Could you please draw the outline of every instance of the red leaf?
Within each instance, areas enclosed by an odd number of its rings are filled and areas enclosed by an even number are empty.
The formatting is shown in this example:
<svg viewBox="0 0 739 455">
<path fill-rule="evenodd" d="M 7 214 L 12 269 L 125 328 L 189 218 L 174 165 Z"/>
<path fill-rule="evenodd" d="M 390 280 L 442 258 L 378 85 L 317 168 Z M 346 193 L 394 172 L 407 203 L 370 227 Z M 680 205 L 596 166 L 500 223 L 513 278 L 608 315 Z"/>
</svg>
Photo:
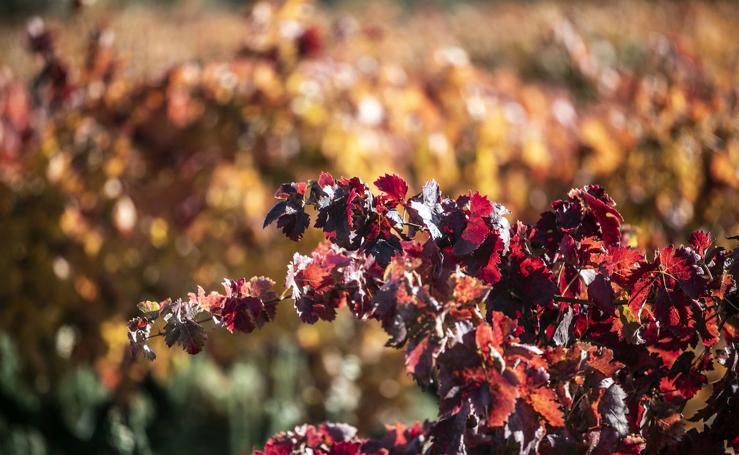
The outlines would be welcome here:
<svg viewBox="0 0 739 455">
<path fill-rule="evenodd" d="M 518 394 L 517 384 L 515 383 L 515 379 L 511 378 L 509 374 L 502 374 L 493 368 L 488 371 L 489 382 L 488 384 L 491 397 L 491 402 L 488 417 L 487 424 L 492 427 L 501 427 L 506 423 L 510 415 L 514 412 Z"/>
<path fill-rule="evenodd" d="M 468 275 L 460 275 L 455 277 L 453 295 L 455 300 L 463 304 L 479 300 L 484 295 L 488 288 L 483 285 L 480 280 L 477 279 Z"/>
<path fill-rule="evenodd" d="M 588 365 L 606 377 L 613 377 L 617 371 L 625 366 L 623 363 L 613 360 L 613 351 L 604 347 L 600 352 L 594 351 L 589 354 Z"/>
<path fill-rule="evenodd" d="M 624 288 L 635 272 L 645 260 L 643 252 L 637 249 L 628 247 L 609 247 L 604 265 L 612 280 Z"/>
<path fill-rule="evenodd" d="M 375 186 L 390 197 L 397 202 L 403 202 L 408 189 L 408 186 L 404 179 L 397 175 L 392 175 L 386 174 L 379 178 L 374 182 Z"/>
<path fill-rule="evenodd" d="M 489 199 L 485 196 L 480 194 L 479 192 L 475 192 L 470 196 L 469 205 L 470 214 L 470 218 L 482 218 L 489 217 L 493 212 L 493 206 Z"/>
<path fill-rule="evenodd" d="M 705 252 L 711 245 L 712 241 L 710 234 L 703 231 L 698 230 L 693 232 L 690 236 L 689 241 L 690 245 L 702 256 Z"/>
<path fill-rule="evenodd" d="M 487 364 L 489 360 L 493 360 L 491 357 L 491 349 L 499 349 L 503 339 L 500 329 L 496 330 L 491 325 L 486 322 L 482 322 L 477 328 L 475 336 L 476 343 Z M 501 313 L 493 312 L 494 315 Z"/>
<path fill-rule="evenodd" d="M 323 188 L 329 186 L 333 186 L 335 185 L 335 181 L 332 175 L 328 173 L 324 172 L 321 172 L 319 176 L 318 183 L 321 188 Z"/>
<path fill-rule="evenodd" d="M 478 275 L 481 279 L 488 283 L 493 285 L 499 282 L 502 276 L 500 268 L 501 259 L 501 255 L 504 249 L 504 243 L 500 236 L 496 236 L 493 249 L 489 256 L 487 264 L 483 267 Z"/>
<path fill-rule="evenodd" d="M 609 280 L 600 274 L 597 274 L 591 283 L 587 286 L 588 300 L 607 315 L 613 313 L 614 308 L 613 304 L 615 297 L 614 292 Z"/>
<path fill-rule="evenodd" d="M 350 442 L 341 442 L 334 444 L 331 448 L 330 455 L 356 455 L 360 454 L 361 443 L 357 442 Z"/>
<path fill-rule="evenodd" d="M 477 250 L 487 238 L 488 234 L 490 233 L 490 229 L 484 220 L 480 218 L 471 218 L 461 235 L 460 239 L 458 239 L 454 246 L 454 253 L 459 256 L 465 256 Z"/>
<path fill-rule="evenodd" d="M 579 190 L 579 195 L 581 195 L 595 217 L 601 229 L 605 243 L 609 245 L 620 245 L 621 233 L 620 228 L 623 218 L 617 210 L 602 200 L 592 195 L 588 192 L 589 187 L 585 187 L 583 190 Z"/>
<path fill-rule="evenodd" d="M 707 379 L 705 375 L 692 371 L 679 374 L 673 378 L 663 377 L 660 382 L 659 387 L 662 392 L 679 399 L 683 400 L 687 400 L 691 398 L 707 383 Z"/>
<path fill-rule="evenodd" d="M 702 297 L 706 290 L 706 279 L 703 271 L 697 263 L 699 258 L 695 253 L 684 247 L 674 248 L 670 246 L 660 250 L 658 262 L 660 266 L 660 270 L 665 277 L 666 281 L 675 280 L 685 294 L 692 299 Z"/>
<path fill-rule="evenodd" d="M 431 370 L 432 364 L 432 356 L 434 348 L 429 345 L 428 338 L 425 338 L 420 342 L 407 353 L 405 363 L 407 372 L 411 373 L 414 377 L 423 378 L 427 377 Z"/>
<path fill-rule="evenodd" d="M 469 212 L 466 225 L 460 237 L 456 241 L 454 245 L 454 253 L 458 256 L 465 256 L 477 250 L 486 240 L 492 231 L 490 227 L 490 218 L 494 211 L 493 205 L 486 197 L 476 192 L 469 196 L 468 204 L 469 206 Z M 459 201 L 464 201 L 466 198 L 460 198 Z"/>
<path fill-rule="evenodd" d="M 266 277 L 254 277 L 248 282 L 243 278 L 236 280 L 224 279 L 224 286 L 226 290 L 226 294 L 222 307 L 216 315 L 230 332 L 239 331 L 249 333 L 260 327 L 274 318 L 276 307 L 276 294 L 272 289 L 274 282 Z M 262 298 L 270 300 L 266 304 Z"/>
<path fill-rule="evenodd" d="M 304 268 L 299 274 L 296 280 L 301 287 L 309 287 L 316 292 L 320 292 L 330 285 L 330 279 L 331 271 L 318 262 L 312 262 Z"/>
<path fill-rule="evenodd" d="M 541 387 L 531 391 L 525 398 L 528 403 L 545 419 L 550 426 L 557 427 L 564 427 L 564 416 L 559 406 L 554 390 L 546 387 Z"/>
<path fill-rule="evenodd" d="M 248 296 L 242 297 L 231 297 L 226 299 L 224 306 L 221 312 L 221 318 L 226 328 L 232 333 L 238 330 L 246 333 L 250 333 L 263 324 L 264 320 L 262 314 L 264 310 L 264 306 L 259 298 Z"/>
</svg>

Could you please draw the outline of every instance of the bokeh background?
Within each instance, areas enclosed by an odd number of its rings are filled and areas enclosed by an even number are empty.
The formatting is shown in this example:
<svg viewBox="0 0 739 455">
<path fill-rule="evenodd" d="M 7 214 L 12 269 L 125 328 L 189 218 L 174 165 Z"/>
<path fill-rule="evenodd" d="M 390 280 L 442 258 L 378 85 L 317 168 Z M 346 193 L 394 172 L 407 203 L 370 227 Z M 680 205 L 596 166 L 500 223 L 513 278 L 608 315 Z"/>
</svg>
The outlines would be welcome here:
<svg viewBox="0 0 739 455">
<path fill-rule="evenodd" d="M 550 201 L 574 186 L 597 182 L 607 188 L 644 247 L 684 241 L 693 229 L 706 228 L 722 243 L 739 231 L 739 7 L 736 2 L 435 1 L 367 2 L 293 0 L 266 2 L 186 0 L 108 1 L 1 0 L 0 5 L 0 453 L 247 453 L 271 434 L 304 422 L 345 421 L 369 436 L 382 431 L 384 424 L 434 417 L 436 403 L 406 377 L 400 356 L 383 348 L 384 338 L 377 326 L 341 316 L 335 324 L 300 325 L 288 303 L 279 308 L 277 323 L 247 337 L 212 333 L 205 352 L 194 357 L 159 346 L 156 362 L 125 362 L 126 326 L 140 300 L 182 295 L 199 285 L 216 290 L 222 278 L 265 274 L 282 284 L 286 265 L 294 251 L 309 251 L 319 239 L 312 233 L 299 245 L 260 227 L 278 183 L 315 177 L 321 170 L 372 180 L 388 171 L 402 174 L 416 190 L 431 177 L 452 195 L 475 187 L 509 207 L 513 218 L 533 222 Z"/>
</svg>

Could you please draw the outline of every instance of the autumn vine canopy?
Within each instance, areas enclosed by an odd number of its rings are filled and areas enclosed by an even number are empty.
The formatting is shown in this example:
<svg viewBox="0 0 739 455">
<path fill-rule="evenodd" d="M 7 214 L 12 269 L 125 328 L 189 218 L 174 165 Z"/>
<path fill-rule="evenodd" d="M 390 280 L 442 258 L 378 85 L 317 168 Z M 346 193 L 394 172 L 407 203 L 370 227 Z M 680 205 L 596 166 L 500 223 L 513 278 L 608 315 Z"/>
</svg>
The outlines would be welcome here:
<svg viewBox="0 0 739 455">
<path fill-rule="evenodd" d="M 728 448 L 739 450 L 736 416 L 739 409 L 739 361 L 737 353 L 739 314 L 739 246 L 731 250 L 715 245 L 709 233 L 694 231 L 688 244 L 646 251 L 634 245 L 612 198 L 597 184 L 574 189 L 557 201 L 532 225 L 509 221 L 505 207 L 474 191 L 451 199 L 431 180 L 414 196 L 401 176 L 385 174 L 374 182 L 377 192 L 359 178 L 337 178 L 323 172 L 317 180 L 282 184 L 275 194 L 278 201 L 267 215 L 263 226 L 275 226 L 291 239 L 299 242 L 310 225 L 323 231 L 325 239 L 308 255 L 295 254 L 288 266 L 282 293 L 268 277 L 225 279 L 223 292 L 198 289 L 183 299 L 141 302 L 139 315 L 127 324 L 131 353 L 156 358 L 147 340 L 159 336 L 195 355 L 205 347 L 208 324 L 235 332 L 251 333 L 274 319 L 278 303 L 291 300 L 301 322 L 333 321 L 343 306 L 359 320 L 376 320 L 388 334 L 387 346 L 404 351 L 405 367 L 418 385 L 438 397 L 438 417 L 432 421 L 389 425 L 383 437 L 365 439 L 347 424 L 304 425 L 269 438 L 260 454 L 319 453 L 323 454 L 508 453 L 721 453 Z M 709 383 L 711 392 L 698 411 L 687 417 L 684 407 Z"/>
<path fill-rule="evenodd" d="M 0 345 L 0 454 L 95 453 L 134 455 L 198 453 L 437 454 L 739 453 L 737 325 L 739 321 L 739 39 L 739 2 L 730 0 L 665 2 L 386 0 L 367 2 L 296 0 L 0 0 Z"/>
</svg>

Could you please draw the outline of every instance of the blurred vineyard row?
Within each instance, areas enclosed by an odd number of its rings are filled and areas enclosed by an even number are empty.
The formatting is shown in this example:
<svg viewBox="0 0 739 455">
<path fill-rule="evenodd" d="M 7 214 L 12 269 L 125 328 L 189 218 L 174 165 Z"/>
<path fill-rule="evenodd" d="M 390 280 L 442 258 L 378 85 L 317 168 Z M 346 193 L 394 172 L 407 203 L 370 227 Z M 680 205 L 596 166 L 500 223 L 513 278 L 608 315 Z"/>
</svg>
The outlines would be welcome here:
<svg viewBox="0 0 739 455">
<path fill-rule="evenodd" d="M 121 452 L 167 452 L 196 447 L 238 452 L 298 422 L 331 419 L 355 423 L 365 434 L 380 431 L 383 423 L 429 416 L 429 398 L 411 388 L 398 357 L 383 352 L 380 333 L 345 320 L 336 331 L 321 325 L 299 327 L 286 310 L 279 313 L 280 325 L 248 339 L 211 338 L 207 356 L 189 360 L 176 355 L 150 366 L 126 361 L 124 323 L 140 299 L 183 294 L 196 282 L 215 288 L 222 277 L 261 274 L 280 277 L 295 247 L 260 226 L 278 183 L 309 178 L 324 170 L 371 180 L 389 171 L 401 174 L 417 189 L 432 176 L 451 193 L 478 188 L 528 222 L 571 187 L 594 182 L 605 186 L 645 246 L 685 239 L 691 230 L 702 227 L 721 237 L 739 232 L 739 41 L 728 39 L 739 24 L 739 9 L 729 4 L 617 2 L 607 7 L 543 3 L 459 6 L 450 10 L 401 10 L 390 4 L 324 11 L 305 1 L 258 3 L 247 13 L 200 18 L 211 33 L 233 32 L 234 36 L 202 36 L 223 59 L 204 52 L 181 63 L 161 65 L 160 75 L 118 52 L 117 39 L 130 40 L 138 31 L 82 11 L 64 21 L 31 19 L 15 38 L 24 40 L 28 66 L 14 75 L 13 61 L 0 61 L 0 178 L 0 357 L 0 433 L 4 450 L 25 452 L 100 446 Z M 184 27 L 151 48 L 195 46 Z"/>
</svg>

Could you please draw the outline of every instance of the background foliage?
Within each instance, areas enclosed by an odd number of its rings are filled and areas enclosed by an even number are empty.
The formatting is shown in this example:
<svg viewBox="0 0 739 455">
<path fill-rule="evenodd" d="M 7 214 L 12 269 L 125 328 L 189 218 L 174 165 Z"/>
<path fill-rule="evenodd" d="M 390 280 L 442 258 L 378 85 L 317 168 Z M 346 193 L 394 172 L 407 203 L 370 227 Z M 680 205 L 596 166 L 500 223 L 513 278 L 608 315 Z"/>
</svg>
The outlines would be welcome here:
<svg viewBox="0 0 739 455">
<path fill-rule="evenodd" d="M 323 170 L 372 180 L 389 171 L 405 176 L 414 191 L 432 176 L 451 194 L 475 188 L 508 206 L 516 218 L 534 221 L 549 201 L 573 187 L 593 182 L 606 186 L 643 246 L 684 240 L 693 229 L 706 228 L 720 240 L 739 231 L 738 43 L 728 38 L 739 22 L 739 10 L 732 4 L 616 2 L 607 6 L 550 2 L 474 4 L 403 8 L 391 3 L 328 6 L 292 1 L 251 5 L 243 10 L 205 8 L 198 2 L 173 3 L 163 8 L 135 6 L 113 10 L 103 3 L 57 12 L 43 21 L 9 20 L 0 30 L 0 246 L 0 318 L 2 367 L 0 431 L 3 451 L 27 453 L 105 446 L 119 452 L 167 452 L 196 447 L 239 452 L 298 422 L 332 419 L 356 424 L 364 435 L 380 432 L 385 421 L 422 419 L 434 410 L 431 399 L 412 388 L 397 359 L 381 351 L 384 340 L 377 327 L 360 327 L 346 319 L 330 329 L 321 325 L 299 327 L 287 312 L 257 337 L 211 338 L 206 354 L 192 360 L 176 355 L 151 365 L 123 364 L 126 335 L 121 327 L 141 298 L 184 294 L 195 281 L 213 289 L 221 277 L 260 274 L 281 277 L 292 250 L 260 226 L 278 183 L 308 178 Z"/>
</svg>

